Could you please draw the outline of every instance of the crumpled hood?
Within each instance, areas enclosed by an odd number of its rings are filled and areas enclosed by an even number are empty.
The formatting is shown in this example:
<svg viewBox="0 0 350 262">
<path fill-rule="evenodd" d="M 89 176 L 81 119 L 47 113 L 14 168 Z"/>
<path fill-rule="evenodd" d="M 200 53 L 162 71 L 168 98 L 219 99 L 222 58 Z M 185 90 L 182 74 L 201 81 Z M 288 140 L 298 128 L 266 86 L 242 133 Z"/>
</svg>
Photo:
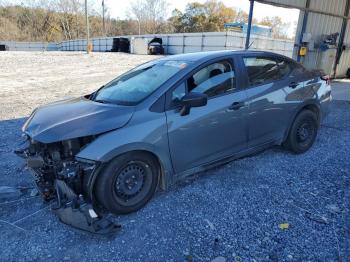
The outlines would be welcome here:
<svg viewBox="0 0 350 262">
<path fill-rule="evenodd" d="M 82 97 L 79 98 L 63 100 L 40 107 L 35 110 L 23 126 L 22 130 L 36 141 L 44 143 L 50 143 L 74 138 L 95 135 L 116 129 L 124 126 L 130 119 L 134 111 L 134 107 L 98 103 Z"/>
</svg>

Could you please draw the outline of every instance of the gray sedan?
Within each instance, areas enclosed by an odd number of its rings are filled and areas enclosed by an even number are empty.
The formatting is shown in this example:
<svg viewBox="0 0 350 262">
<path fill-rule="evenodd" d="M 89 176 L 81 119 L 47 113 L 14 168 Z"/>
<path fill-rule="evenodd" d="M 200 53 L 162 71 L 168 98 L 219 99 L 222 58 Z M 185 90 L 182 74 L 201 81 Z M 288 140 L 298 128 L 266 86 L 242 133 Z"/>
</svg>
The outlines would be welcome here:
<svg viewBox="0 0 350 262">
<path fill-rule="evenodd" d="M 56 209 L 62 221 L 96 233 L 105 227 L 100 225 L 91 227 L 92 223 L 108 213 L 124 214 L 136 211 L 145 205 L 153 196 L 157 188 L 165 189 L 182 177 L 192 174 L 275 145 L 281 145 L 297 154 L 306 152 L 314 143 L 320 123 L 326 114 L 331 98 L 331 90 L 328 77 L 316 71 L 309 71 L 291 59 L 277 54 L 253 51 L 215 51 L 169 56 L 143 64 L 118 77 L 91 94 L 79 98 L 60 101 L 36 109 L 25 123 L 23 130 L 27 138 L 26 145 L 16 152 L 24 157 L 45 200 L 55 199 L 58 203 Z M 81 211 L 84 218 L 73 218 L 76 210 Z"/>
</svg>

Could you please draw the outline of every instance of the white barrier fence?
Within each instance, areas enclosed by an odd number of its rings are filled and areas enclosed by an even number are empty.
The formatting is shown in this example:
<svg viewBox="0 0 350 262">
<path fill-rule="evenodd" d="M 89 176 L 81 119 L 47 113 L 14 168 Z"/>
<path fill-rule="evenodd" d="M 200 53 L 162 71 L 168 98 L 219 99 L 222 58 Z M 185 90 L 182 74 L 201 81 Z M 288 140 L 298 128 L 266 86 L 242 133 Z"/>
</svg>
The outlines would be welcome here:
<svg viewBox="0 0 350 262">
<path fill-rule="evenodd" d="M 170 34 L 119 36 L 129 38 L 131 51 L 133 53 L 140 54 L 145 52 L 139 52 L 140 48 L 134 48 L 134 43 L 141 42 L 137 40 L 144 39 L 145 45 L 155 37 L 162 38 L 164 48 L 166 54 L 176 54 L 193 52 L 232 49 L 243 49 L 245 42 L 245 34 L 234 32 L 208 32 L 204 33 L 192 33 Z M 250 50 L 259 50 L 270 51 L 292 57 L 294 45 L 294 40 L 277 39 L 256 35 L 251 35 L 251 45 Z M 86 39 L 78 39 L 76 40 L 64 41 L 57 44 L 59 50 L 66 51 L 86 51 Z M 104 52 L 112 50 L 113 37 L 102 37 L 100 38 L 95 38 L 91 40 L 94 52 Z"/>
<path fill-rule="evenodd" d="M 243 49 L 245 42 L 245 34 L 236 32 L 208 32 L 204 33 L 192 33 L 170 34 L 119 36 L 117 37 L 125 37 L 129 39 L 131 52 L 137 54 L 147 54 L 147 43 L 155 37 L 162 38 L 164 48 L 166 54 L 174 54 L 194 52 L 218 50 Z M 64 41 L 60 43 L 34 42 L 0 41 L 0 44 L 6 44 L 10 51 L 70 51 L 86 51 L 86 39 L 77 39 L 75 40 Z M 251 45 L 250 50 L 260 50 L 276 52 L 287 56 L 292 57 L 293 52 L 294 42 L 290 40 L 269 38 L 264 36 L 251 35 Z M 100 38 L 95 38 L 91 40 L 94 52 L 104 52 L 112 50 L 113 37 L 102 37 Z M 140 48 L 140 42 L 144 44 L 144 48 Z"/>
<path fill-rule="evenodd" d="M 0 41 L 0 45 L 6 45 L 9 51 L 57 51 L 58 49 L 58 47 L 56 43 L 50 42 L 26 42 L 8 41 Z"/>
</svg>

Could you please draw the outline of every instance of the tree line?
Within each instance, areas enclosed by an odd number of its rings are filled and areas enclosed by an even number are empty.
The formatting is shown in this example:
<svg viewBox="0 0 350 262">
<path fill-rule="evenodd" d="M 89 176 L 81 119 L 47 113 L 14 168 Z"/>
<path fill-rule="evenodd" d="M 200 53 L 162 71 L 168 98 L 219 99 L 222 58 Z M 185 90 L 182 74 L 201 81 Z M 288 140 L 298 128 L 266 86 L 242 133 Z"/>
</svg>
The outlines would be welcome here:
<svg viewBox="0 0 350 262">
<path fill-rule="evenodd" d="M 125 19 L 116 19 L 110 17 L 108 8 L 101 9 L 100 1 L 89 1 L 90 37 L 145 34 L 199 32 L 207 32 L 224 31 L 224 22 L 248 22 L 248 13 L 226 6 L 223 2 L 216 0 L 209 0 L 204 3 L 193 2 L 188 4 L 183 12 L 177 9 L 168 14 L 168 0 L 132 0 Z M 55 42 L 86 37 L 85 15 L 84 17 L 85 8 L 83 0 L 27 0 L 26 5 L 12 5 L 4 0 L 0 0 L 0 40 L 27 41 L 44 41 Z M 253 23 L 270 26 L 273 30 L 273 36 L 277 38 L 287 38 L 287 29 L 290 24 L 283 23 L 281 17 L 266 17 L 259 21 L 253 18 Z M 104 11 L 105 26 L 103 26 L 103 13 Z"/>
</svg>

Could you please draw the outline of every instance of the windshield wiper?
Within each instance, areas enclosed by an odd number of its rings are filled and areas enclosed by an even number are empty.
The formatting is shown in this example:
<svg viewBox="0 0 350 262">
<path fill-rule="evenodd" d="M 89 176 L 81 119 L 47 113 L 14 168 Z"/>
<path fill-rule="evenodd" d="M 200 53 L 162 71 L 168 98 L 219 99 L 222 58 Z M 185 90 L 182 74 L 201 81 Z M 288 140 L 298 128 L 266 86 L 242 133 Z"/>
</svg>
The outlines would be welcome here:
<svg viewBox="0 0 350 262">
<path fill-rule="evenodd" d="M 97 100 L 93 100 L 94 102 L 106 104 L 110 104 L 110 102 L 105 100 L 99 99 L 95 99 Z"/>
</svg>

